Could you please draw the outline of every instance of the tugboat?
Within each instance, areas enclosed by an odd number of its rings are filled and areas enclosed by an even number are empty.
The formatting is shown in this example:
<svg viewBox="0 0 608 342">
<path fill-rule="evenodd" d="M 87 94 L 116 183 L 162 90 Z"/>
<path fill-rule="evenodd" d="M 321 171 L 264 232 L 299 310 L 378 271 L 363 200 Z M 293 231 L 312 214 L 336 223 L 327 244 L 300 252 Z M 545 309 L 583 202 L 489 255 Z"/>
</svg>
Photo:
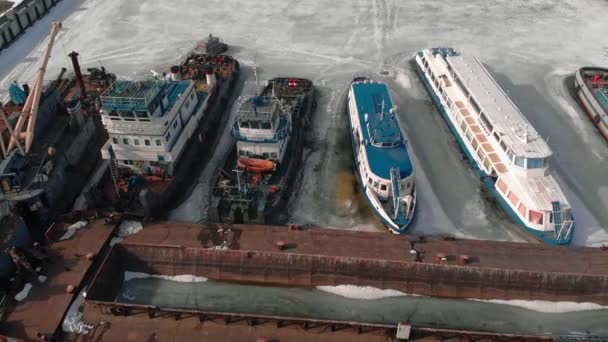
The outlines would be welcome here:
<svg viewBox="0 0 608 342">
<path fill-rule="evenodd" d="M 239 63 L 230 56 L 220 56 L 201 54 L 191 54 L 180 65 L 171 67 L 169 75 L 142 81 L 117 81 L 101 97 L 102 107 L 100 112 L 109 137 L 102 149 L 102 155 L 109 163 L 114 195 L 120 195 L 117 200 L 119 208 L 147 217 L 159 217 L 174 206 L 191 184 L 192 174 L 202 162 L 204 156 L 216 138 L 225 108 L 239 70 Z M 106 182 L 100 184 L 106 197 L 114 197 Z"/>
<path fill-rule="evenodd" d="M 414 180 L 414 170 L 407 148 L 407 140 L 400 128 L 396 108 L 393 104 L 386 84 L 364 78 L 356 78 L 349 88 L 347 104 L 352 142 L 353 153 L 358 174 L 365 198 L 375 214 L 388 228 L 394 234 L 404 233 L 413 219 L 416 203 L 416 196 Z"/>
<path fill-rule="evenodd" d="M 571 242 L 574 228 L 571 206 L 551 173 L 548 160 L 552 153 L 546 142 L 536 131 L 496 82 L 478 59 L 462 55 L 450 48 L 434 48 L 418 52 L 415 57 L 417 70 L 434 102 L 446 121 L 477 173 L 501 205 L 519 225 L 545 243 L 564 246 Z"/>
<path fill-rule="evenodd" d="M 236 147 L 228 158 L 225 166 L 221 169 L 213 192 L 210 216 L 212 220 L 227 223 L 280 223 L 278 212 L 285 202 L 290 185 L 293 181 L 300 162 L 303 146 L 303 137 L 309 114 L 313 110 L 314 98 L 314 87 L 312 81 L 299 78 L 276 78 L 269 81 L 260 95 L 240 97 L 237 116 L 231 131 L 232 135 L 236 141 Z"/>
<path fill-rule="evenodd" d="M 203 54 L 218 55 L 223 53 L 228 50 L 228 45 L 221 41 L 219 37 L 215 37 L 210 33 L 206 41 L 202 41 L 198 42 L 193 53 L 198 54 Z"/>
<path fill-rule="evenodd" d="M 575 90 L 580 101 L 594 125 L 596 126 L 603 137 L 608 141 L 608 69 L 592 67 L 585 67 L 578 70 L 575 75 Z"/>
</svg>

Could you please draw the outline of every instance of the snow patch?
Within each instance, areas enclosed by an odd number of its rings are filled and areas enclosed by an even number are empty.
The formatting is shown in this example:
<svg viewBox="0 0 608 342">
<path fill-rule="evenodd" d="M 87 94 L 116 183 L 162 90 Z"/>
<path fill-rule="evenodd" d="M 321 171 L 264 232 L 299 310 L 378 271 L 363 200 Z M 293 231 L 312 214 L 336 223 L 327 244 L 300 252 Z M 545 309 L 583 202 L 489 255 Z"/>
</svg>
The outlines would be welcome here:
<svg viewBox="0 0 608 342">
<path fill-rule="evenodd" d="M 83 317 L 82 308 L 84 299 L 86 295 L 85 289 L 83 288 L 73 301 L 70 306 L 62 324 L 62 328 L 64 332 L 82 334 L 89 334 L 94 327 L 91 325 L 84 322 Z"/>
<path fill-rule="evenodd" d="M 608 306 L 604 306 L 594 303 L 582 302 L 584 303 L 570 302 L 555 302 L 539 300 L 499 300 L 497 299 L 491 300 L 469 299 L 471 300 L 489 303 L 521 307 L 530 310 L 543 313 L 561 313 L 581 311 L 598 310 L 608 309 Z"/>
<path fill-rule="evenodd" d="M 14 299 L 20 302 L 26 298 L 27 298 L 28 294 L 32 287 L 31 283 L 26 283 L 24 287 L 20 292 L 15 295 Z"/>
<path fill-rule="evenodd" d="M 115 244 L 120 242 L 124 240 L 124 238 L 120 237 L 116 237 L 112 238 L 109 244 L 110 246 L 114 246 Z"/>
<path fill-rule="evenodd" d="M 384 298 L 403 296 L 418 296 L 404 293 L 396 290 L 388 289 L 383 289 L 367 286 L 345 285 L 340 285 L 336 286 L 317 286 L 316 288 L 321 291 L 331 293 L 340 296 L 353 299 L 359 299 L 372 300 Z"/>
<path fill-rule="evenodd" d="M 204 282 L 208 280 L 207 278 L 184 274 L 184 275 L 169 276 L 163 275 L 151 275 L 146 273 L 138 272 L 125 271 L 124 276 L 124 282 L 127 282 L 133 279 L 148 278 L 155 278 L 179 282 Z"/>
<path fill-rule="evenodd" d="M 79 221 L 69 226 L 63 236 L 61 236 L 60 240 L 67 240 L 71 238 L 77 231 L 78 230 L 86 226 L 87 225 L 87 221 Z"/>
<path fill-rule="evenodd" d="M 142 222 L 125 220 L 120 223 L 117 234 L 118 236 L 123 238 L 137 233 L 143 229 Z"/>
<path fill-rule="evenodd" d="M 44 283 L 47 279 L 47 277 L 43 275 L 39 275 L 41 276 L 38 276 L 38 280 L 40 283 Z"/>
<path fill-rule="evenodd" d="M 395 81 L 402 87 L 405 89 L 410 89 L 411 87 L 411 82 L 408 76 L 408 75 L 401 71 L 397 73 Z"/>
</svg>

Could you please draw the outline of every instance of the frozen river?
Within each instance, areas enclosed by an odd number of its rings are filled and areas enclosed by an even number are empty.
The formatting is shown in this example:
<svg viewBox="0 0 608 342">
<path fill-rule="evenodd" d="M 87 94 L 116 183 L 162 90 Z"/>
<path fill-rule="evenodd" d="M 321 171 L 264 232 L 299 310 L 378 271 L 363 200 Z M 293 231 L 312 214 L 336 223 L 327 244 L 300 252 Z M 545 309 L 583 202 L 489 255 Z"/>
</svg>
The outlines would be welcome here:
<svg viewBox="0 0 608 342">
<path fill-rule="evenodd" d="M 543 334 L 562 334 L 585 333 L 597 335 L 608 334 L 608 309 L 587 310 L 564 313 L 559 311 L 568 306 L 551 304 L 545 306 L 539 305 L 534 309 L 548 312 L 535 311 L 527 308 L 479 301 L 438 299 L 428 297 L 400 295 L 383 296 L 383 292 L 372 288 L 348 287 L 347 291 L 342 288 L 330 293 L 314 289 L 254 286 L 209 281 L 205 282 L 178 282 L 165 279 L 149 278 L 127 280 L 116 297 L 116 301 L 125 303 L 150 305 L 173 308 L 260 314 L 271 315 L 392 324 L 407 322 L 419 327 L 433 327 L 534 335 Z M 483 318 L 479 316 L 483 311 Z"/>
<path fill-rule="evenodd" d="M 381 230 L 352 189 L 352 179 L 344 103 L 345 90 L 354 75 L 371 75 L 388 83 L 415 156 L 419 201 L 418 214 L 412 230 L 417 233 L 452 233 L 460 236 L 517 241 L 528 240 L 487 195 L 480 182 L 463 158 L 453 137 L 432 104 L 411 66 L 410 59 L 417 49 L 436 46 L 450 46 L 480 58 L 542 136 L 546 136 L 554 152 L 551 163 L 572 204 L 577 226 L 574 238 L 575 244 L 596 245 L 608 242 L 608 147 L 571 97 L 565 80 L 582 65 L 608 65 L 608 40 L 605 17 L 608 7 L 605 1 L 518 0 L 493 2 L 474 0 L 453 4 L 431 1 L 379 0 L 375 1 L 325 0 L 302 2 L 278 0 L 256 1 L 211 0 L 203 3 L 193 0 L 178 1 L 62 0 L 50 14 L 31 28 L 12 46 L 0 54 L 0 88 L 5 88 L 11 80 L 29 81 L 33 79 L 37 57 L 51 20 L 62 20 L 64 25 L 50 63 L 48 79 L 62 66 L 69 65 L 66 55 L 72 50 L 79 51 L 84 67 L 104 65 L 109 70 L 125 77 L 148 74 L 151 69 L 167 68 L 210 32 L 218 35 L 231 45 L 230 53 L 249 66 L 254 59 L 260 79 L 291 75 L 313 79 L 319 90 L 319 103 L 314 122 L 314 130 L 309 134 L 300 182 L 290 201 L 289 222 L 367 230 Z M 201 221 L 201 206 L 190 204 L 171 217 L 178 219 Z M 201 198 L 201 188 L 196 188 L 192 198 Z"/>
</svg>

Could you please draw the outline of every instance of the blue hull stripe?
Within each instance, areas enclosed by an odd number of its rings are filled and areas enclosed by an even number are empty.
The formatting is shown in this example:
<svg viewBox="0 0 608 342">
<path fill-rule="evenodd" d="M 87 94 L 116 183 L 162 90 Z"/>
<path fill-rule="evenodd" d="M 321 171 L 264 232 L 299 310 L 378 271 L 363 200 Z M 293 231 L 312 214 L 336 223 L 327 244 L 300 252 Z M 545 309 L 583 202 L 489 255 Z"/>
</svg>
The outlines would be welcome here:
<svg viewBox="0 0 608 342">
<path fill-rule="evenodd" d="M 546 236 L 544 233 L 527 226 L 524 222 L 509 205 L 496 190 L 495 183 L 491 177 L 480 168 L 452 123 L 443 105 L 426 78 L 424 72 L 416 61 L 413 62 L 416 64 L 416 70 L 420 78 L 423 82 L 434 103 L 439 110 L 459 144 L 461 148 L 465 153 L 469 161 L 476 173 L 480 176 L 492 195 L 496 198 L 501 206 L 517 224 L 527 232 L 546 243 L 553 245 L 566 245 L 570 244 L 573 234 L 573 230 L 568 240 L 561 240 L 559 241 L 554 238 Z"/>
</svg>

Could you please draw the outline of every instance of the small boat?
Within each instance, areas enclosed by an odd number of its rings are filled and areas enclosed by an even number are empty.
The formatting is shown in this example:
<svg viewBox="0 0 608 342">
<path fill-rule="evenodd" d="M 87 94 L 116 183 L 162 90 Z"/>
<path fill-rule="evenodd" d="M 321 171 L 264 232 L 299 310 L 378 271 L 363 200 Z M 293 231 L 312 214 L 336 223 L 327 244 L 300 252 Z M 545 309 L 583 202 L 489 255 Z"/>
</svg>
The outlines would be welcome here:
<svg viewBox="0 0 608 342">
<path fill-rule="evenodd" d="M 603 137 L 608 141 L 608 69 L 591 67 L 585 67 L 578 70 L 575 75 L 575 90 L 580 101 L 594 125 L 596 126 Z"/>
<path fill-rule="evenodd" d="M 392 233 L 399 234 L 404 233 L 413 219 L 416 202 L 416 195 L 414 181 L 414 169 L 407 150 L 407 140 L 401 131 L 396 110 L 392 103 L 387 86 L 383 83 L 363 78 L 356 78 L 352 83 L 349 90 L 347 104 L 354 157 L 359 178 L 366 200 L 374 212 Z"/>
<path fill-rule="evenodd" d="M 247 171 L 256 173 L 263 172 L 271 171 L 275 169 L 276 165 L 274 161 L 255 158 L 239 158 L 237 162 L 238 167 Z"/>
<path fill-rule="evenodd" d="M 574 228 L 571 206 L 551 173 L 548 159 L 553 154 L 548 145 L 495 81 L 479 60 L 470 56 L 464 56 L 450 48 L 433 48 L 418 52 L 415 57 L 417 70 L 435 104 L 446 121 L 475 170 L 512 219 L 527 231 L 546 243 L 565 246 L 571 242 Z"/>
</svg>

